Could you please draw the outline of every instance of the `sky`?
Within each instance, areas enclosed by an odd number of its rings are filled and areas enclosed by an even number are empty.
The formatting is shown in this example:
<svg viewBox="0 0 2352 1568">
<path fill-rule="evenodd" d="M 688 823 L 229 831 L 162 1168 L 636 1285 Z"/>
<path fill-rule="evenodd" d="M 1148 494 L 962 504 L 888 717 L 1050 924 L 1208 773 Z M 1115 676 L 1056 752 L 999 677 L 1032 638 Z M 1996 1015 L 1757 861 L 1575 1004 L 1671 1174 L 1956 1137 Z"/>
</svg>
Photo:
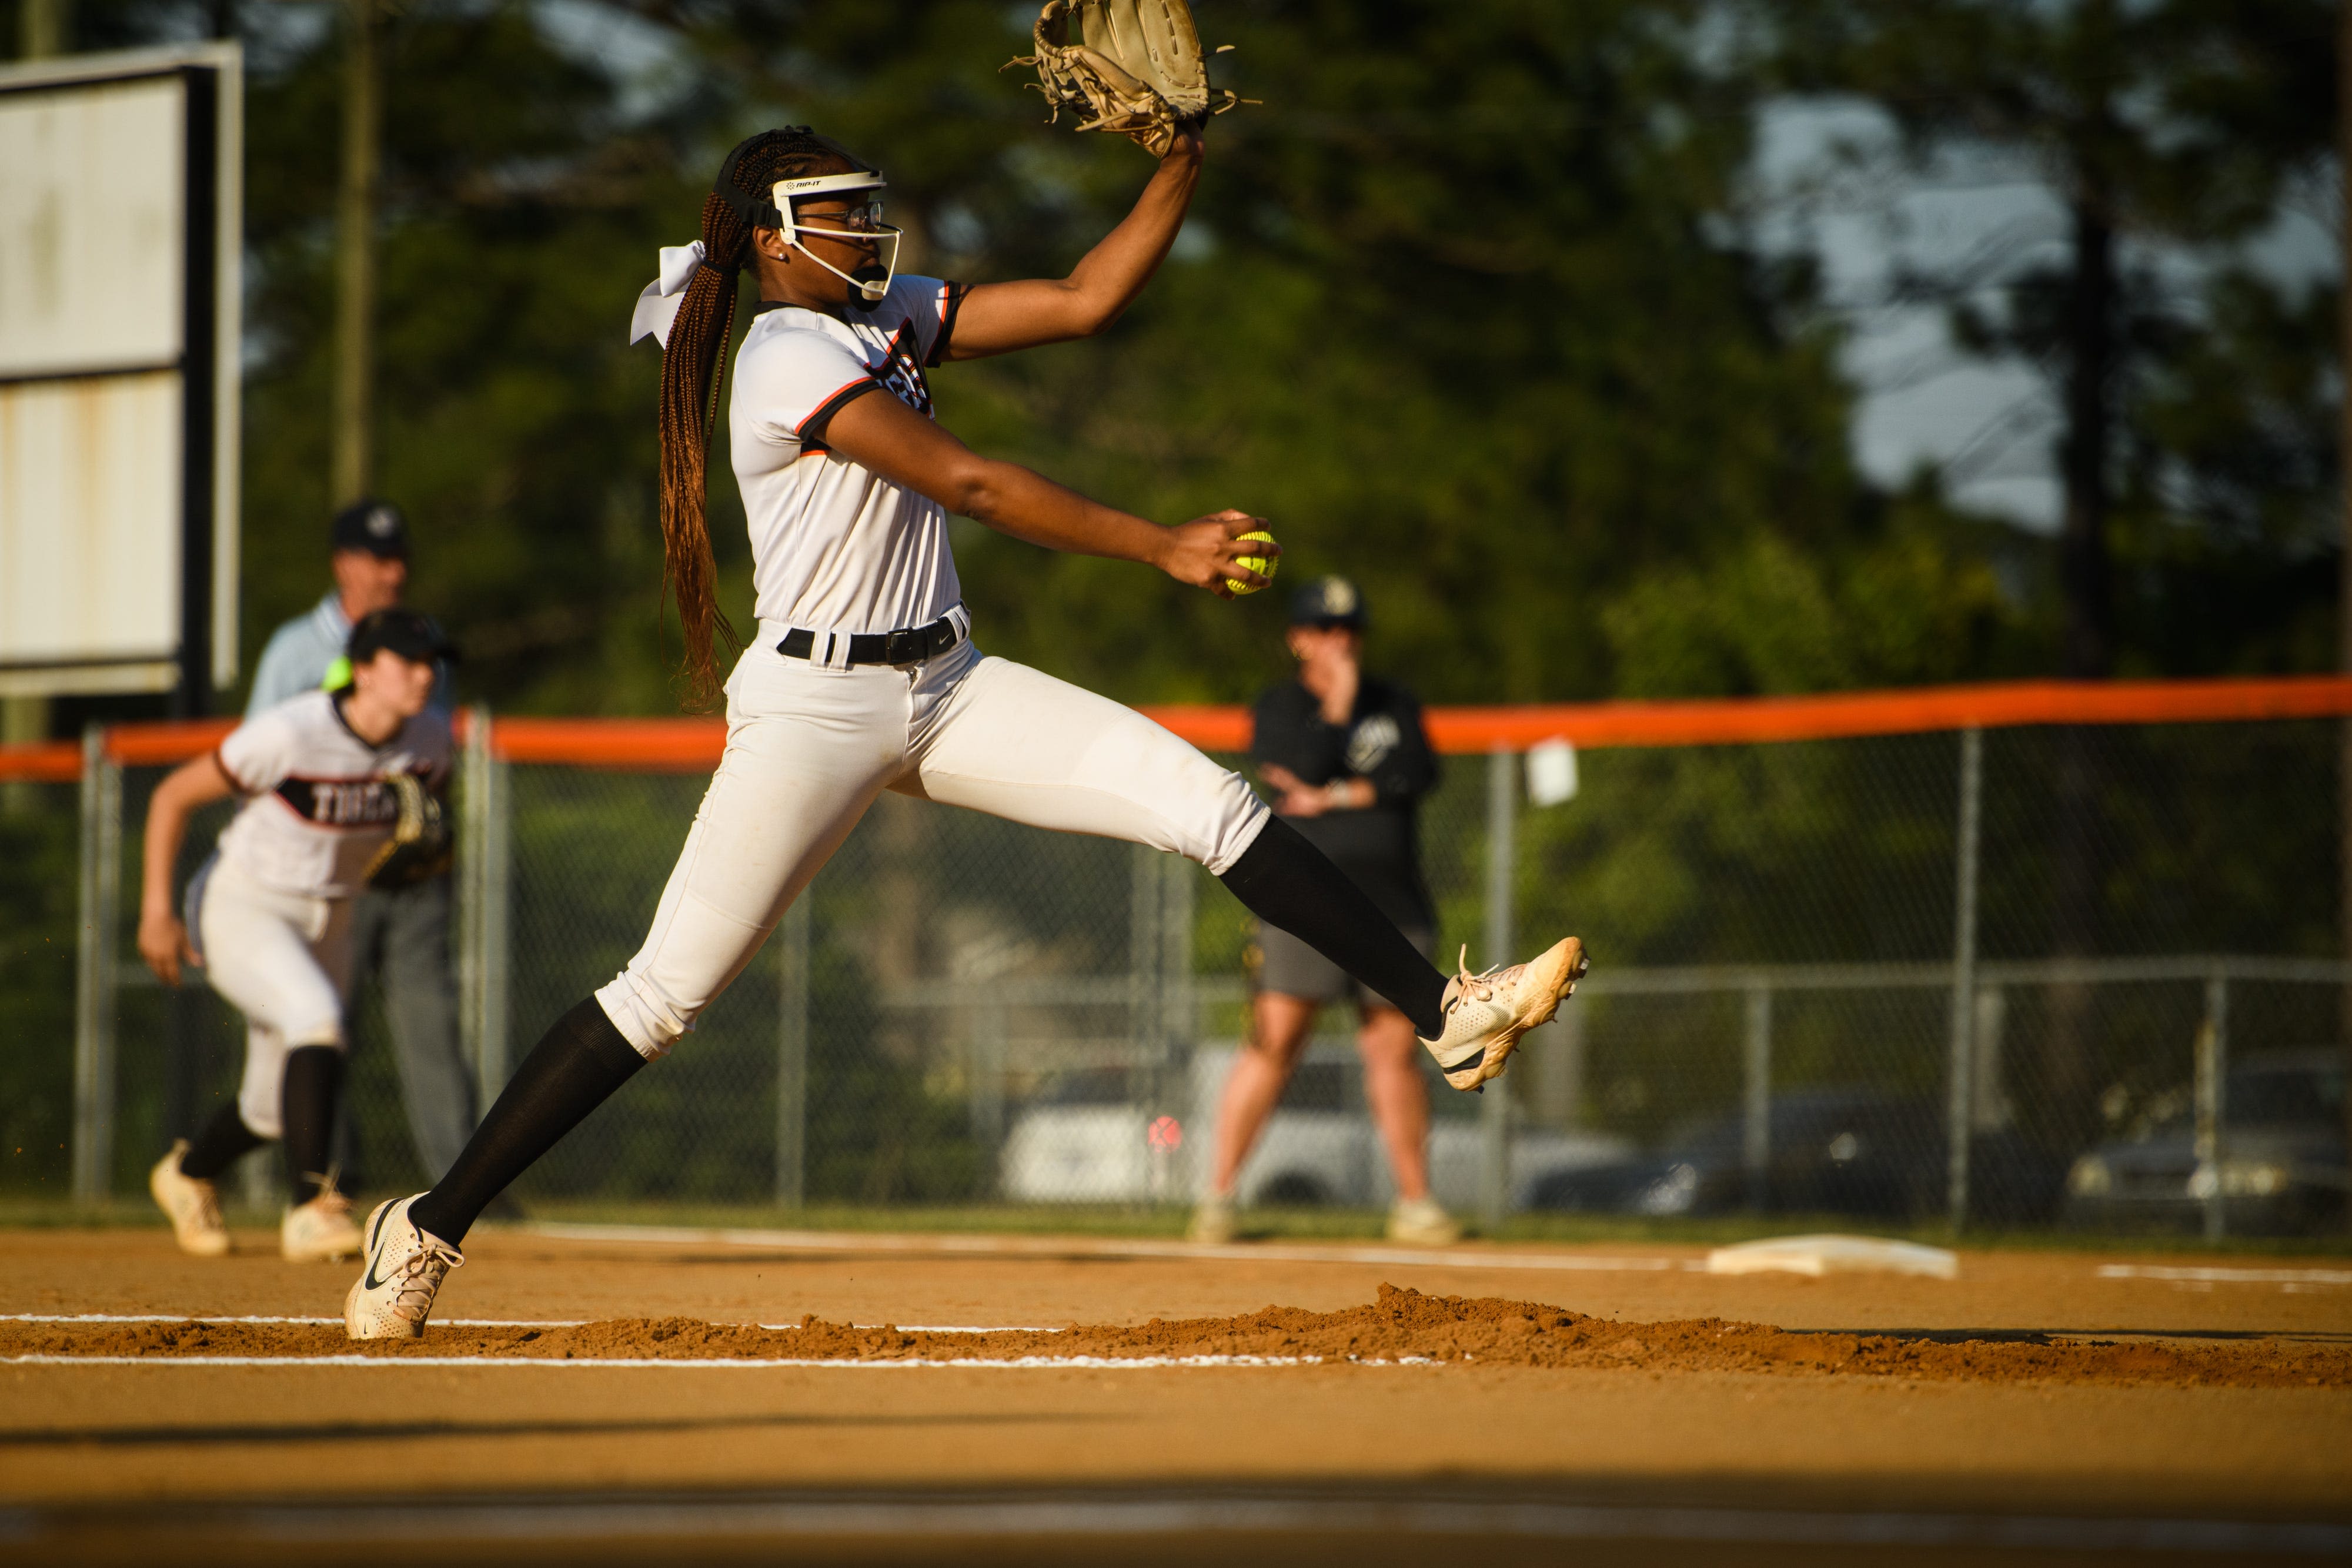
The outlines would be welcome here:
<svg viewBox="0 0 2352 1568">
<path fill-rule="evenodd" d="M 1876 482 L 1900 485 L 1923 464 L 1944 465 L 1947 491 L 1959 503 L 2045 531 L 2059 526 L 2062 497 L 2053 458 L 2058 408 L 2043 378 L 2021 362 L 1988 362 L 1959 352 L 1946 328 L 1943 303 L 1888 302 L 1898 270 L 1990 271 L 1992 279 L 2065 256 L 2067 215 L 2057 194 L 2022 158 L 1964 154 L 1932 171 L 1909 168 L 1895 156 L 1892 121 L 1860 100 L 1789 99 L 1768 106 L 1760 123 L 1751 222 L 1768 249 L 1811 251 L 1822 263 L 1824 295 L 1850 332 L 1843 365 L 1862 394 L 1852 438 L 1860 465 Z M 2314 187 L 2291 203 L 2273 229 L 2249 247 L 2249 260 L 2283 281 L 2311 282 L 2338 267 L 2332 192 Z M 2193 271 L 2214 258 L 2186 254 L 2127 254 L 2172 272 Z"/>
</svg>

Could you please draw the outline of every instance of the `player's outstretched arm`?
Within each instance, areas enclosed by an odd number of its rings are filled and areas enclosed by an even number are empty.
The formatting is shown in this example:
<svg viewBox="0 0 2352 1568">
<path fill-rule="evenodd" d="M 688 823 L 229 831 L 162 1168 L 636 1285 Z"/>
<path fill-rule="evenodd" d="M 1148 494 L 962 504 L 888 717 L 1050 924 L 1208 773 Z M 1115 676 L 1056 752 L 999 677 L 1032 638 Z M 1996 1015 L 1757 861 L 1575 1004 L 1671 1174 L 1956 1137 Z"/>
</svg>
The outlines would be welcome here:
<svg viewBox="0 0 2352 1568">
<path fill-rule="evenodd" d="M 1157 568 L 1180 581 L 1230 598 L 1227 579 L 1262 587 L 1266 580 L 1238 563 L 1242 556 L 1281 553 L 1269 540 L 1237 544 L 1238 535 L 1264 527 L 1261 519 L 1230 509 L 1170 528 L 1096 502 L 1020 465 L 980 456 L 942 428 L 887 393 L 858 397 L 836 412 L 824 431 L 830 448 L 898 486 L 919 492 L 954 513 L 971 517 L 997 531 L 1048 549 L 1141 562 Z"/>
<path fill-rule="evenodd" d="M 152 798 L 145 826 L 138 946 L 143 959 L 167 985 L 178 986 L 182 962 L 193 957 L 184 926 L 173 905 L 173 876 L 190 816 L 199 808 L 231 793 L 233 787 L 213 755 L 207 754 L 177 768 L 160 784 Z"/>
<path fill-rule="evenodd" d="M 1018 281 L 975 286 L 959 306 L 946 359 L 970 359 L 1095 335 L 1113 324 L 1141 290 L 1167 254 L 1186 214 L 1203 160 L 1201 136 L 1196 132 L 1180 135 L 1128 216 L 1063 279 Z"/>
</svg>

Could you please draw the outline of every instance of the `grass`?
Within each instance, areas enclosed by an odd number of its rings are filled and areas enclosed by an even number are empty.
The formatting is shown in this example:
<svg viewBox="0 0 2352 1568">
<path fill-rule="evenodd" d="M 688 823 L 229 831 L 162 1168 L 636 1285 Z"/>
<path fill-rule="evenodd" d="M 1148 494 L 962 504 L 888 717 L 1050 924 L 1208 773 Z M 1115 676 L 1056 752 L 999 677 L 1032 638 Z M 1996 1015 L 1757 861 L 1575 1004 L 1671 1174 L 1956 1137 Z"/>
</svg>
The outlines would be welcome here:
<svg viewBox="0 0 2352 1568">
<path fill-rule="evenodd" d="M 1972 1250 L 2047 1250 L 2137 1255 L 2269 1258 L 2352 1258 L 2352 1237 L 2229 1238 L 2215 1243 L 2184 1233 L 2096 1233 L 2055 1229 L 1970 1230 L 1957 1238 L 1945 1225 L 1883 1225 L 1840 1216 L 1738 1215 L 1686 1219 L 1523 1214 L 1480 1236 L 1498 1242 L 1632 1246 L 1711 1246 L 1814 1231 L 1855 1231 Z M 887 1233 L 1066 1236 L 1148 1239 L 1181 1239 L 1190 1210 L 1175 1207 L 1010 1205 L 913 1207 L 821 1203 L 791 1209 L 772 1206 L 586 1201 L 533 1203 L 528 1214 L 532 1221 L 702 1228 L 767 1228 Z M 57 1228 L 161 1228 L 163 1220 L 144 1197 L 120 1196 L 92 1206 L 42 1197 L 0 1197 L 0 1229 Z M 1377 1210 L 1312 1207 L 1250 1209 L 1242 1216 L 1244 1239 L 1283 1241 L 1379 1241 L 1385 1217 Z M 277 1212 L 230 1203 L 227 1218 L 239 1227 L 273 1224 Z"/>
</svg>

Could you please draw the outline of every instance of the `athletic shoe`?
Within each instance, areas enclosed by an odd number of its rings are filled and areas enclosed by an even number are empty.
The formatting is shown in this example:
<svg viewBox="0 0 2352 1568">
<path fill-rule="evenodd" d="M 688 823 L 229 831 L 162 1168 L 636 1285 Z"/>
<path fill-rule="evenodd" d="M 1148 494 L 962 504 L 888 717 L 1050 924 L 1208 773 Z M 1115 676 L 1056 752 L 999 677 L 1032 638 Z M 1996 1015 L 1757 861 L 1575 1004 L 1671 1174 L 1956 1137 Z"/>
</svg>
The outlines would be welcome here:
<svg viewBox="0 0 2352 1568">
<path fill-rule="evenodd" d="M 286 1260 L 300 1262 L 331 1261 L 357 1254 L 361 1249 L 362 1237 L 352 1216 L 351 1200 L 331 1184 L 308 1202 L 287 1209 L 281 1220 L 281 1252 Z"/>
<path fill-rule="evenodd" d="M 1387 1220 L 1386 1236 L 1390 1241 L 1416 1246 L 1443 1247 L 1453 1245 L 1462 1238 L 1459 1224 L 1432 1197 L 1425 1196 L 1417 1199 L 1398 1198 L 1393 1204 Z"/>
<path fill-rule="evenodd" d="M 154 1200 L 172 1222 L 180 1249 L 195 1256 L 220 1257 L 229 1253 L 231 1242 L 222 1217 L 216 1186 L 212 1181 L 187 1176 L 181 1172 L 181 1162 L 190 1146 L 185 1139 L 175 1141 L 168 1154 L 151 1169 L 150 1189 Z"/>
<path fill-rule="evenodd" d="M 1568 936 L 1531 962 L 1473 975 L 1466 968 L 1466 945 L 1462 950 L 1458 976 L 1448 983 L 1443 1000 L 1446 1023 L 1439 1040 L 1421 1040 L 1453 1087 L 1466 1091 L 1479 1089 L 1486 1081 L 1500 1076 L 1524 1032 L 1553 1019 L 1559 1003 L 1590 966 L 1580 939 Z"/>
<path fill-rule="evenodd" d="M 1236 1235 L 1236 1207 L 1232 1196 L 1211 1194 L 1204 1197 L 1195 1210 L 1187 1232 L 1187 1239 L 1194 1242 L 1223 1245 L 1234 1242 Z"/>
<path fill-rule="evenodd" d="M 421 1337 L 439 1288 L 449 1270 L 465 1261 L 459 1249 L 416 1228 L 408 1218 L 409 1210 L 418 1194 L 407 1199 L 384 1201 L 373 1211 L 364 1233 L 365 1270 L 346 1298 L 346 1331 L 352 1340 Z"/>
</svg>

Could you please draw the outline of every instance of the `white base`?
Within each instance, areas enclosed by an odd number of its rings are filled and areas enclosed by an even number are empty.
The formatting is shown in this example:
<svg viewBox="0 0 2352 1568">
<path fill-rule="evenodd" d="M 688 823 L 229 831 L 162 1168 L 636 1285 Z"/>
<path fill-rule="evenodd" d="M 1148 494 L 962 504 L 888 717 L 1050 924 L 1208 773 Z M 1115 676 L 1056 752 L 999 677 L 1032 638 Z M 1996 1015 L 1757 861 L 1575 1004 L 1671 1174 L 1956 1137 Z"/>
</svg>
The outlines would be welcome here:
<svg viewBox="0 0 2352 1568">
<path fill-rule="evenodd" d="M 1709 1273 L 1729 1275 L 1778 1271 L 1819 1277 L 1831 1273 L 1870 1272 L 1904 1274 L 1949 1280 L 1958 1277 L 1958 1255 L 1948 1249 L 1889 1239 L 1849 1235 L 1825 1234 L 1767 1239 L 1710 1251 L 1705 1267 Z"/>
</svg>

